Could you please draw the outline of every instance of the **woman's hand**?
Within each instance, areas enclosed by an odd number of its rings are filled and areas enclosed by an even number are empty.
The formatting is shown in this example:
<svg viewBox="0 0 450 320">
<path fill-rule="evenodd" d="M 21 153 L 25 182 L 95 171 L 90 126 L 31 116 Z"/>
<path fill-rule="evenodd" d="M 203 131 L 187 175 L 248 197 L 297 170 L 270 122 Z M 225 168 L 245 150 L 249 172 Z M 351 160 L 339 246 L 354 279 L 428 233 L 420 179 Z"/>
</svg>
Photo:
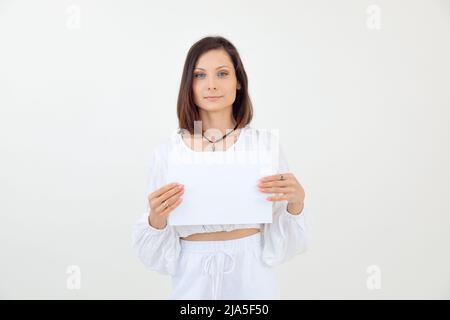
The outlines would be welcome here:
<svg viewBox="0 0 450 320">
<path fill-rule="evenodd" d="M 264 193 L 275 193 L 281 195 L 272 196 L 267 198 L 267 200 L 272 201 L 288 200 L 288 205 L 294 208 L 300 208 L 302 211 L 305 194 L 304 189 L 295 177 L 294 174 L 288 172 L 264 177 L 259 180 L 258 186 L 260 191 Z M 298 209 L 294 209 L 294 211 L 300 210 Z"/>
<path fill-rule="evenodd" d="M 167 223 L 167 219 L 169 214 L 181 203 L 182 199 L 181 197 L 184 192 L 184 186 L 178 183 L 170 183 L 156 190 L 149 195 L 148 198 L 150 210 L 148 221 L 151 226 L 160 229 L 164 229 Z M 164 206 L 165 203 L 168 206 Z"/>
</svg>

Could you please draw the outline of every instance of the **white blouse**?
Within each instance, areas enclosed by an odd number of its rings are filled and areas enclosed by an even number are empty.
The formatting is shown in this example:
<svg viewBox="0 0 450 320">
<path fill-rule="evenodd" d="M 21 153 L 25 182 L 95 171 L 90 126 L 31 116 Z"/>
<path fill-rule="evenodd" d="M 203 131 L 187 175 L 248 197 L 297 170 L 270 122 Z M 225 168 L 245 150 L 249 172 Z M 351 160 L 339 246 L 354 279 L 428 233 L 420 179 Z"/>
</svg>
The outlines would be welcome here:
<svg viewBox="0 0 450 320">
<path fill-rule="evenodd" d="M 144 265 L 150 269 L 161 273 L 173 275 L 176 270 L 177 262 L 180 252 L 180 237 L 186 237 L 192 234 L 222 231 L 228 231 L 245 228 L 260 228 L 263 240 L 262 260 L 269 266 L 275 266 L 290 259 L 295 255 L 306 251 L 311 238 L 308 206 L 305 200 L 303 211 L 298 215 L 290 214 L 287 210 L 287 200 L 273 202 L 273 223 L 250 224 L 200 225 L 172 226 L 168 224 L 164 229 L 157 229 L 148 224 L 149 206 L 147 199 L 145 209 L 134 225 L 132 233 L 132 243 L 137 255 Z M 155 190 L 171 182 L 166 180 L 167 172 L 167 161 L 171 148 L 175 147 L 184 152 L 202 152 L 193 150 L 185 144 L 178 128 L 169 139 L 158 144 L 151 153 L 146 197 Z M 269 145 L 270 134 L 268 130 L 262 131 L 248 125 L 241 129 L 237 141 L 227 150 L 214 152 L 231 152 L 235 150 L 249 149 L 256 141 L 263 141 L 264 145 Z M 280 143 L 278 143 L 279 153 L 278 173 L 285 173 L 290 171 Z"/>
</svg>

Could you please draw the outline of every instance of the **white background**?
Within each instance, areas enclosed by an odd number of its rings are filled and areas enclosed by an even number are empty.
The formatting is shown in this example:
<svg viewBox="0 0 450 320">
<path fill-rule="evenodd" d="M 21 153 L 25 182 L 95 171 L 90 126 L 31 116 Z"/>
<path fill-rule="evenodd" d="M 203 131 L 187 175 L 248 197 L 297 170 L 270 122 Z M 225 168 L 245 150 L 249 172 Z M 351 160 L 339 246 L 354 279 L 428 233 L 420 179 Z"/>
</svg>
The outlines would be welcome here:
<svg viewBox="0 0 450 320">
<path fill-rule="evenodd" d="M 170 291 L 170 278 L 145 269 L 131 249 L 131 227 L 144 208 L 149 156 L 153 147 L 177 128 L 176 102 L 184 59 L 190 46 L 205 35 L 224 35 L 238 48 L 248 75 L 255 116 L 251 126 L 279 130 L 291 169 L 304 188 L 314 217 L 313 244 L 307 253 L 299 255 L 277 269 L 285 299 L 373 299 L 450 298 L 450 151 L 450 2 L 445 0 L 387 1 L 142 1 L 0 1 L 0 6 L 0 196 L 0 297 L 6 299 L 166 299 Z M 81 288 L 67 288 L 68 266 L 79 267 Z M 374 278 L 380 287 L 368 285 Z"/>
</svg>

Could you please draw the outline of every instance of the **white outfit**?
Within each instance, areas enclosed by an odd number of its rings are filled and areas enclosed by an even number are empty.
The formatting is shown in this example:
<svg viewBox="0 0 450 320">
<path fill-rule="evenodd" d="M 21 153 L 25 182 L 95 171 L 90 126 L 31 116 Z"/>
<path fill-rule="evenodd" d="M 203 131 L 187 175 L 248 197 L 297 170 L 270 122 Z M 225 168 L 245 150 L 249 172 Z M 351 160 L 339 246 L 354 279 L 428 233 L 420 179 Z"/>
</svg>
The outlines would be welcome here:
<svg viewBox="0 0 450 320">
<path fill-rule="evenodd" d="M 290 214 L 287 210 L 287 200 L 273 202 L 273 222 L 261 224 L 205 225 L 174 226 L 168 225 L 163 229 L 157 229 L 148 224 L 149 207 L 147 197 L 150 193 L 171 182 L 166 179 L 167 161 L 171 148 L 178 148 L 183 152 L 196 152 L 186 145 L 177 129 L 169 139 L 156 146 L 151 154 L 148 184 L 145 197 L 145 210 L 134 225 L 132 237 L 133 246 L 139 258 L 146 267 L 159 273 L 171 275 L 173 289 L 170 299 L 253 299 L 264 298 L 273 299 L 278 297 L 279 291 L 273 267 L 287 261 L 295 255 L 304 252 L 310 243 L 311 235 L 308 206 L 306 200 L 302 212 L 298 215 Z M 251 236 L 239 239 L 219 241 L 189 241 L 179 239 L 197 233 L 228 231 L 244 228 L 259 228 L 261 232 Z M 242 128 L 237 141 L 227 150 L 214 152 L 228 152 L 250 148 L 257 141 L 263 145 L 268 145 L 271 138 L 271 133 L 253 128 L 248 125 Z M 278 174 L 290 171 L 280 142 Z"/>
</svg>

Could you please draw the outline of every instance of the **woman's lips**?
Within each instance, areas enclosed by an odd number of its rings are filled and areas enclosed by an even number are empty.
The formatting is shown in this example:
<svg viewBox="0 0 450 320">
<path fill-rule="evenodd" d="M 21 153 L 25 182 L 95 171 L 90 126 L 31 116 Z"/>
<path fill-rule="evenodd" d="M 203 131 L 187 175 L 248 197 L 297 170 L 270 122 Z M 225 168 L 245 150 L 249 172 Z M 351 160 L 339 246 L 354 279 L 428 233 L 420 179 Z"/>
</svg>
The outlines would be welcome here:
<svg viewBox="0 0 450 320">
<path fill-rule="evenodd" d="M 212 96 L 210 97 L 205 97 L 206 100 L 211 101 L 215 101 L 219 100 L 222 96 Z"/>
</svg>

